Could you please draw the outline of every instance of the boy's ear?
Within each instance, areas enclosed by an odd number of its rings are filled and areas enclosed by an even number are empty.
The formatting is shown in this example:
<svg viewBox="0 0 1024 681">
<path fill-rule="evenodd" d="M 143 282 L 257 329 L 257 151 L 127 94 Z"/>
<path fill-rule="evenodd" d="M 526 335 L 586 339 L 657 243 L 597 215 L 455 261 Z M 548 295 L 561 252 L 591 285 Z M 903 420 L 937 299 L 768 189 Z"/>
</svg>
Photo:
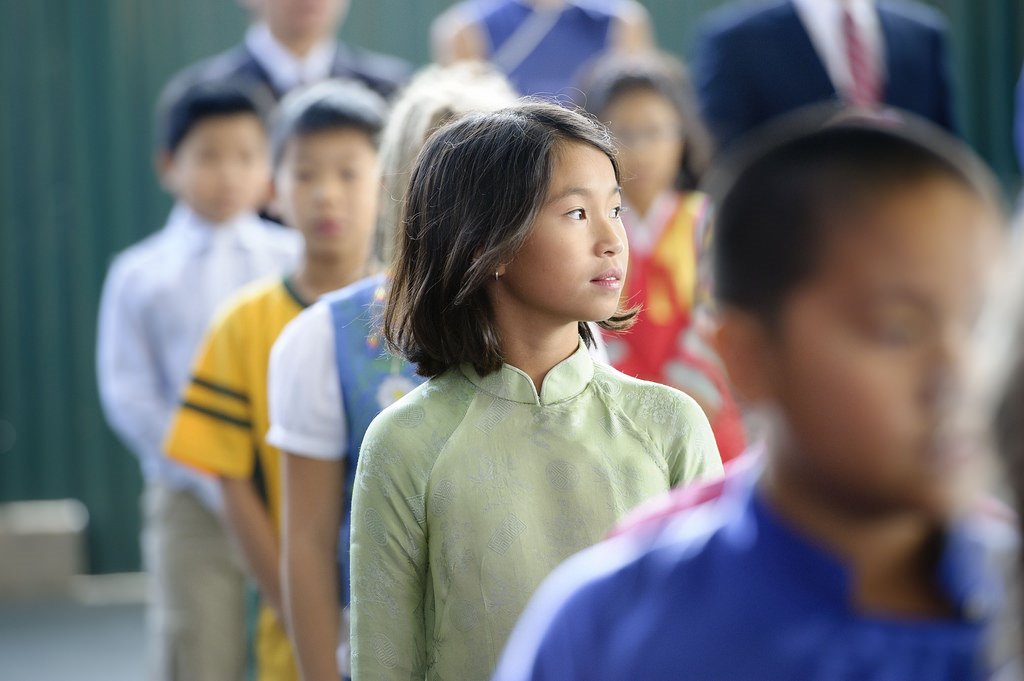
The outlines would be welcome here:
<svg viewBox="0 0 1024 681">
<path fill-rule="evenodd" d="M 271 179 L 268 183 L 266 188 L 264 205 L 266 213 L 270 216 L 280 221 L 283 217 L 279 197 L 274 179 Z"/>
<path fill-rule="evenodd" d="M 174 160 L 173 153 L 166 149 L 162 149 L 155 154 L 153 159 L 154 169 L 162 187 L 169 193 L 174 193 L 174 180 L 173 176 Z"/>
<path fill-rule="evenodd" d="M 773 373 L 774 364 L 770 334 L 762 321 L 751 314 L 733 309 L 718 311 L 715 327 L 711 331 L 711 343 L 725 367 L 733 389 L 741 402 L 755 404 L 772 401 L 775 396 Z"/>
</svg>

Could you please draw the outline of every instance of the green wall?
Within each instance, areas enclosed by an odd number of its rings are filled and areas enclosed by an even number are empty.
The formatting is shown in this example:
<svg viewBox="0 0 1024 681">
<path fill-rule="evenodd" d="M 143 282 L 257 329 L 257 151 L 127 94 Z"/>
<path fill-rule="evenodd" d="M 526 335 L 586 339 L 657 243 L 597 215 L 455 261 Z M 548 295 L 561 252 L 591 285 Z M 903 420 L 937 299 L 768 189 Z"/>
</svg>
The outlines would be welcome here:
<svg viewBox="0 0 1024 681">
<path fill-rule="evenodd" d="M 150 161 L 152 104 L 164 80 L 183 65 L 237 42 L 247 17 L 233 0 L 13 0 L 0 3 L 0 259 L 0 501 L 70 497 L 82 499 L 91 513 L 89 549 L 93 572 L 137 569 L 140 480 L 135 462 L 110 433 L 100 413 L 94 375 L 95 314 L 104 271 L 114 253 L 159 227 L 170 205 L 153 178 Z M 950 16 L 965 133 L 1011 188 L 1018 182 L 1009 136 L 1013 87 L 1024 53 L 1024 5 L 1018 0 L 947 0 L 934 3 Z M 445 0 L 354 0 L 342 37 L 422 64 L 427 58 L 429 20 L 450 3 Z M 687 57 L 694 26 L 702 12 L 721 3 L 711 0 L 647 0 L 662 46 Z"/>
</svg>

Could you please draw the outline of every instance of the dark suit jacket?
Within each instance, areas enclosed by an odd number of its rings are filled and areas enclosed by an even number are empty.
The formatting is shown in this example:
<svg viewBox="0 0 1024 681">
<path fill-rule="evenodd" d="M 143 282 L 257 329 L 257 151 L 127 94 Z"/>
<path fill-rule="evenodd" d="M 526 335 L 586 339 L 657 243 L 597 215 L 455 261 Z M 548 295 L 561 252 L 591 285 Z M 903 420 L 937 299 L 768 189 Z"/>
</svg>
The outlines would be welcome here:
<svg viewBox="0 0 1024 681">
<path fill-rule="evenodd" d="M 250 85 L 256 94 L 274 103 L 287 93 L 277 91 L 269 75 L 244 44 L 200 61 L 182 70 L 171 79 L 168 90 L 177 90 L 201 82 L 228 80 Z M 351 47 L 339 41 L 331 73 L 332 77 L 347 78 L 361 81 L 384 97 L 390 97 L 407 78 L 411 69 L 407 63 L 398 58 Z"/>
<path fill-rule="evenodd" d="M 789 0 L 764 4 L 732 4 L 713 13 L 699 28 L 693 72 L 702 112 L 720 148 L 725 148 L 747 132 L 784 113 L 814 103 L 840 99 L 794 5 Z M 884 44 L 886 73 L 884 100 L 888 105 L 910 111 L 952 131 L 956 130 L 950 73 L 949 53 L 944 20 L 937 12 L 916 3 L 879 0 L 877 7 Z"/>
</svg>

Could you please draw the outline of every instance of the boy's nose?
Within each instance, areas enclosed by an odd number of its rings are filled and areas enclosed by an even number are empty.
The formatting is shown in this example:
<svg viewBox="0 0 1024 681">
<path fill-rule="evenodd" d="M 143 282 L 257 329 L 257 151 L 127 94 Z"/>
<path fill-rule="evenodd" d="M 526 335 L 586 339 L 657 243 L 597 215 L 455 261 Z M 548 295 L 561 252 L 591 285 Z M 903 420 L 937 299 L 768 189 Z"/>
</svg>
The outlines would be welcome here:
<svg viewBox="0 0 1024 681">
<path fill-rule="evenodd" d="M 332 205 L 341 201 L 341 193 L 340 188 L 337 183 L 329 182 L 321 182 L 317 187 L 315 195 L 319 203 Z"/>
</svg>

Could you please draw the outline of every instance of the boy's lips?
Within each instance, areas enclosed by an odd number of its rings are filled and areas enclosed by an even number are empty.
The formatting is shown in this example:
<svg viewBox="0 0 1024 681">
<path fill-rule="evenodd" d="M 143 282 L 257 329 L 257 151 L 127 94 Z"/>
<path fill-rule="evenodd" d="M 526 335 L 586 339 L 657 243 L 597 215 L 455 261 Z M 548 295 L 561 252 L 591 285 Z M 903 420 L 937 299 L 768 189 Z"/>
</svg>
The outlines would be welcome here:
<svg viewBox="0 0 1024 681">
<path fill-rule="evenodd" d="M 316 231 L 319 235 L 326 236 L 333 236 L 341 233 L 344 228 L 342 221 L 331 219 L 322 219 L 317 221 L 316 226 Z"/>
</svg>

